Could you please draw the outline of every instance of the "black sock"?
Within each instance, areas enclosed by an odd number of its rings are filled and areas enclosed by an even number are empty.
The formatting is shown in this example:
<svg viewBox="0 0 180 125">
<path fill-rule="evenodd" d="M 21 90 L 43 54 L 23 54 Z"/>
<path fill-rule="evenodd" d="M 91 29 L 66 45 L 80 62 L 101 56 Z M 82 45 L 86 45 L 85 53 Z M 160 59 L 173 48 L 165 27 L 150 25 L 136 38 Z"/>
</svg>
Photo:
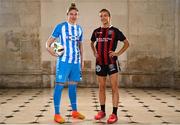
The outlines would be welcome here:
<svg viewBox="0 0 180 125">
<path fill-rule="evenodd" d="M 101 107 L 101 111 L 105 112 L 105 105 L 100 105 Z"/>
<path fill-rule="evenodd" d="M 116 115 L 117 115 L 117 110 L 118 108 L 117 107 L 113 107 L 113 112 L 112 113 Z"/>
</svg>

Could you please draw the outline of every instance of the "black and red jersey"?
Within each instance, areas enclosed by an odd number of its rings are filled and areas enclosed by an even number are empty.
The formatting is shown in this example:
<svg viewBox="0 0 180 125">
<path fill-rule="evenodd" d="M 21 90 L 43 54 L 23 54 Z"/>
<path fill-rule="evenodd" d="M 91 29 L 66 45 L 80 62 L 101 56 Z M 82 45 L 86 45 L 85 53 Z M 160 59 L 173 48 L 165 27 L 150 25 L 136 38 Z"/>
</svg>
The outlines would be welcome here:
<svg viewBox="0 0 180 125">
<path fill-rule="evenodd" d="M 108 28 L 104 28 L 100 27 L 94 30 L 92 36 L 91 35 L 91 40 L 92 42 L 96 42 L 96 49 L 99 57 L 96 59 L 96 63 L 101 65 L 105 65 L 112 64 L 116 63 L 117 57 L 109 57 L 109 51 L 114 51 L 116 50 L 118 41 L 124 41 L 126 38 L 122 32 L 118 29 L 112 26 Z"/>
</svg>

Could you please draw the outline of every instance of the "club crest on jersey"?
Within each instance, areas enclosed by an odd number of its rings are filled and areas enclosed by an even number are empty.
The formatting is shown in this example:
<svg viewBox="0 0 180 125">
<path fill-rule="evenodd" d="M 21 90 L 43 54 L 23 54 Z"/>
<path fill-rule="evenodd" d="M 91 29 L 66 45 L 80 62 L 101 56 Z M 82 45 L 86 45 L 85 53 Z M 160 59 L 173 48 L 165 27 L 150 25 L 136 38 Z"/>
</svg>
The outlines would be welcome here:
<svg viewBox="0 0 180 125">
<path fill-rule="evenodd" d="M 108 33 L 108 35 L 112 35 L 113 31 L 114 30 L 109 30 Z"/>
<path fill-rule="evenodd" d="M 96 71 L 99 72 L 101 71 L 101 69 L 100 65 L 96 65 Z"/>
</svg>

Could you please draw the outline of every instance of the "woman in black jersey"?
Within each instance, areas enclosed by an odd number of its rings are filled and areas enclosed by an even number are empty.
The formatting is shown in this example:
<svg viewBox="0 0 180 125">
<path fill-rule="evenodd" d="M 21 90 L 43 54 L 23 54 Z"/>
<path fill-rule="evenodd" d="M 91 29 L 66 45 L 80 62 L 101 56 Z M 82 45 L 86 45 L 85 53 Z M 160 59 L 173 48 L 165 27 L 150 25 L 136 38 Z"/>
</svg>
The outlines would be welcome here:
<svg viewBox="0 0 180 125">
<path fill-rule="evenodd" d="M 108 74 L 111 82 L 112 90 L 113 110 L 107 121 L 107 123 L 111 124 L 116 122 L 118 120 L 117 113 L 118 104 L 119 100 L 118 83 L 118 70 L 117 57 L 121 55 L 129 46 L 129 42 L 128 41 L 124 35 L 119 29 L 115 27 L 110 24 L 110 12 L 106 9 L 102 9 L 100 12 L 100 17 L 102 24 L 102 26 L 94 30 L 92 35 L 91 38 L 91 46 L 93 53 L 96 58 L 96 73 L 99 85 L 99 98 L 101 109 L 95 117 L 96 120 L 100 120 L 106 116 L 105 109 L 105 103 L 106 97 L 105 93 L 106 83 L 106 78 Z M 118 51 L 116 51 L 118 41 L 122 41 L 124 44 L 122 48 Z"/>
</svg>

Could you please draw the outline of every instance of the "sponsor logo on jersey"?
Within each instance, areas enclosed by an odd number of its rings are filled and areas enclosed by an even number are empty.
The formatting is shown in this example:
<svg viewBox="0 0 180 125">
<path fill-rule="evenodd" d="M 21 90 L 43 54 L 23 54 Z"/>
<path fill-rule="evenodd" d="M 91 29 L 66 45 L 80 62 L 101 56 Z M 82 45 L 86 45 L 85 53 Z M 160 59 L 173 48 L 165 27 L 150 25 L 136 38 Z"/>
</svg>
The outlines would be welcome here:
<svg viewBox="0 0 180 125">
<path fill-rule="evenodd" d="M 70 36 L 66 36 L 66 40 L 67 39 L 71 41 L 79 41 L 80 37 L 79 39 L 79 36 L 75 36 L 69 35 Z"/>
<path fill-rule="evenodd" d="M 109 66 L 109 70 L 112 71 L 116 70 L 115 67 L 115 65 L 114 64 L 110 64 Z"/>
<path fill-rule="evenodd" d="M 112 40 L 112 38 L 108 38 L 110 37 L 106 38 L 96 38 L 96 41 L 99 42 L 107 42 Z"/>
</svg>

